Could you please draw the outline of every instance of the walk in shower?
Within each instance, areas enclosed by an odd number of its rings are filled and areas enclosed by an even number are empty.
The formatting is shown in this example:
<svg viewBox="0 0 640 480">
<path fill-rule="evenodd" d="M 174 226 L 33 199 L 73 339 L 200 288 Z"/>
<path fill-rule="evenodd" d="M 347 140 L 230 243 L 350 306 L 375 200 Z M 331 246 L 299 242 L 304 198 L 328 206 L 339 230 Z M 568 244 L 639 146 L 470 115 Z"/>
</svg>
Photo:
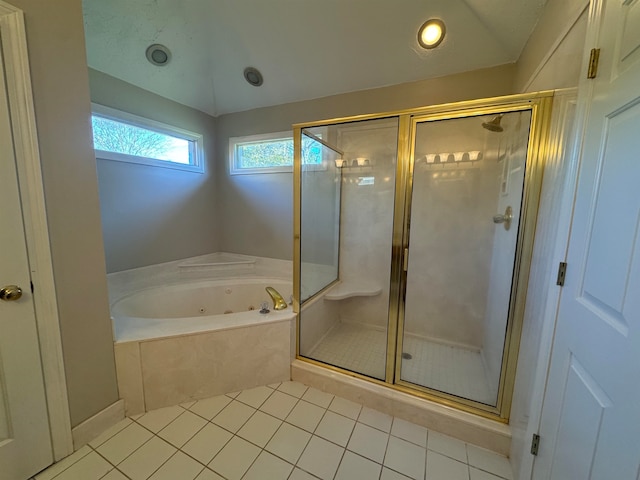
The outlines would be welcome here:
<svg viewBox="0 0 640 480">
<path fill-rule="evenodd" d="M 459 103 L 379 115 L 365 116 L 294 125 L 295 163 L 294 169 L 295 201 L 294 305 L 298 314 L 297 358 L 506 422 L 509 412 L 540 187 L 545 138 L 552 93 L 541 93 Z"/>
</svg>

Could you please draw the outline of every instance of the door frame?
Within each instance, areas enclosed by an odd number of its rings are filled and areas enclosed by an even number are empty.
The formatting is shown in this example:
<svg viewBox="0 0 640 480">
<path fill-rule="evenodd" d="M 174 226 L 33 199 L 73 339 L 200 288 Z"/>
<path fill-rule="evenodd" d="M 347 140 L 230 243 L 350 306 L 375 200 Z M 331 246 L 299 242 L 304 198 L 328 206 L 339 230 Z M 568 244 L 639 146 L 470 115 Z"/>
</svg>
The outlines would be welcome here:
<svg viewBox="0 0 640 480">
<path fill-rule="evenodd" d="M 22 212 L 31 279 L 37 290 L 37 294 L 33 296 L 41 357 L 54 462 L 74 452 L 59 319 L 45 202 L 29 64 L 24 17 L 22 10 L 0 0 L 0 35 L 7 87 L 8 102 L 22 208 Z"/>
</svg>

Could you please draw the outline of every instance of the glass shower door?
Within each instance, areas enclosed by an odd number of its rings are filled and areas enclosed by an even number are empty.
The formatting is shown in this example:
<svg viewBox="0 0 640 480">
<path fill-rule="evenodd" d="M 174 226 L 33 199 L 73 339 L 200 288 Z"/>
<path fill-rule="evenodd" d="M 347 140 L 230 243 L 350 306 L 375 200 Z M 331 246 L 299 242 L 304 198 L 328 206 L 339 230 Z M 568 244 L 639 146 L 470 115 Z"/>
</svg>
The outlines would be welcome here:
<svg viewBox="0 0 640 480">
<path fill-rule="evenodd" d="M 396 378 L 408 383 L 496 408 L 501 383 L 503 355 L 512 300 L 512 281 L 514 274 L 531 116 L 530 109 L 511 112 L 446 119 L 414 119 L 414 145 L 412 183 L 410 187 L 408 257 L 406 272 L 403 329 L 399 344 Z"/>
<path fill-rule="evenodd" d="M 305 358 L 381 380 L 386 378 L 388 336 L 387 331 L 390 288 L 390 277 L 398 135 L 398 118 L 379 119 L 326 125 L 301 130 L 301 164 L 300 181 L 301 215 L 300 254 L 301 261 L 300 276 L 299 354 Z M 317 148 L 322 157 L 322 165 L 305 165 L 305 143 Z"/>
</svg>

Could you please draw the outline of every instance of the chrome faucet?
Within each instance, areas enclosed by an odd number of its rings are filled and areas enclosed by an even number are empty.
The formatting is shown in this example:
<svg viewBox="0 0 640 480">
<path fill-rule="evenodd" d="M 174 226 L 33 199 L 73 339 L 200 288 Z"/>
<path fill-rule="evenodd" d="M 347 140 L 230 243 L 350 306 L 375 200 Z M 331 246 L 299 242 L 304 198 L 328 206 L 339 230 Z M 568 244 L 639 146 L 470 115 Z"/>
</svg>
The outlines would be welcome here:
<svg viewBox="0 0 640 480">
<path fill-rule="evenodd" d="M 265 289 L 270 296 L 273 301 L 274 305 L 274 310 L 283 310 L 287 308 L 287 303 L 279 292 L 275 289 L 273 287 L 267 286 Z"/>
</svg>

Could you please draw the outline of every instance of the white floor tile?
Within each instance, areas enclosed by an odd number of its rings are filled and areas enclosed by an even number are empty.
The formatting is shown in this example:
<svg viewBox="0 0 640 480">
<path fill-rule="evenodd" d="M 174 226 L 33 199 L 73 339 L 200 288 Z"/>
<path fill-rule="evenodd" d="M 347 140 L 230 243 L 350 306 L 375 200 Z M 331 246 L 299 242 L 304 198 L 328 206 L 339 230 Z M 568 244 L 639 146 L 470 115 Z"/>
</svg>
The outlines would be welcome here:
<svg viewBox="0 0 640 480">
<path fill-rule="evenodd" d="M 425 470 L 425 464 L 426 450 L 423 448 L 401 439 L 391 436 L 388 445 L 384 461 L 384 465 L 413 479 L 420 480 L 424 478 Z"/>
<path fill-rule="evenodd" d="M 216 456 L 209 464 L 209 468 L 230 480 L 239 480 L 249 468 L 261 451 L 259 448 L 238 437 L 233 437 L 229 442 Z"/>
<path fill-rule="evenodd" d="M 181 447 L 201 429 L 207 424 L 206 420 L 188 411 L 186 411 L 159 432 L 158 435 L 173 445 L 179 448 Z"/>
<path fill-rule="evenodd" d="M 301 468 L 324 480 L 329 480 L 333 479 L 343 455 L 344 449 L 334 444 L 316 436 L 313 436 L 310 441 L 297 464 Z"/>
<path fill-rule="evenodd" d="M 362 405 L 339 397 L 334 397 L 333 401 L 329 407 L 329 410 L 352 419 L 356 421 L 358 417 L 362 408 Z"/>
<path fill-rule="evenodd" d="M 317 477 L 314 476 L 296 467 L 289 478 L 289 480 L 317 480 Z"/>
<path fill-rule="evenodd" d="M 99 455 L 87 446 L 37 476 L 36 480 L 175 480 L 318 480 L 405 480 L 409 478 L 423 480 L 513 480 L 510 463 L 507 458 L 398 418 L 394 418 L 358 404 L 294 382 L 285 382 L 238 392 L 236 401 L 225 395 L 186 404 L 191 410 L 178 406 L 147 412 L 135 422 L 127 419 L 108 430 L 93 442 Z"/>
<path fill-rule="evenodd" d="M 381 469 L 381 465 L 365 458 L 348 451 L 346 451 L 341 462 L 334 480 L 378 479 L 379 477 Z"/>
<path fill-rule="evenodd" d="M 204 468 L 204 466 L 187 455 L 179 451 L 178 451 L 151 476 L 148 480 L 194 480 Z"/>
<path fill-rule="evenodd" d="M 346 446 L 350 438 L 352 432 L 355 425 L 355 421 L 329 411 L 327 411 L 315 430 L 315 434 L 332 442 L 344 447 Z"/>
<path fill-rule="evenodd" d="M 330 404 L 334 396 L 334 395 L 318 390 L 310 386 L 303 395 L 302 399 L 323 408 L 327 408 Z"/>
<path fill-rule="evenodd" d="M 99 480 L 129 480 L 125 475 L 116 469 L 115 468 L 112 470 L 106 475 Z"/>
<path fill-rule="evenodd" d="M 383 432 L 363 424 L 357 423 L 356 424 L 347 448 L 351 451 L 370 459 L 378 463 L 382 463 L 384 458 L 385 453 L 387 446 L 389 435 Z"/>
<path fill-rule="evenodd" d="M 265 446 L 282 423 L 282 421 L 276 418 L 259 411 L 258 411 L 248 420 L 238 432 L 237 435 L 261 447 Z"/>
<path fill-rule="evenodd" d="M 268 443 L 265 449 L 291 463 L 295 464 L 304 450 L 311 436 L 311 434 L 299 428 L 286 423 L 283 423 Z"/>
<path fill-rule="evenodd" d="M 210 420 L 226 407 L 232 400 L 231 398 L 225 395 L 219 395 L 221 396 L 212 397 L 207 399 L 199 400 L 188 409 L 198 415 Z"/>
<path fill-rule="evenodd" d="M 296 404 L 296 405 L 286 419 L 287 422 L 299 427 L 310 432 L 313 432 L 319 423 L 326 410 L 302 400 Z"/>
<path fill-rule="evenodd" d="M 358 418 L 358 422 L 363 423 L 370 426 L 388 433 L 390 432 L 393 419 L 391 416 L 375 410 L 371 409 L 367 407 L 363 407 Z"/>
<path fill-rule="evenodd" d="M 428 443 L 427 448 L 431 450 L 465 463 L 467 463 L 467 455 L 466 444 L 460 440 L 433 431 L 429 431 L 428 436 Z"/>
<path fill-rule="evenodd" d="M 244 404 L 234 400 L 228 405 L 217 415 L 212 420 L 212 422 L 234 433 L 238 431 L 256 410 L 253 408 Z"/>
<path fill-rule="evenodd" d="M 225 480 L 225 479 L 216 473 L 207 468 L 205 468 L 196 478 L 195 480 Z"/>
<path fill-rule="evenodd" d="M 36 476 L 36 480 L 50 480 L 74 464 L 87 455 L 92 452 L 91 448 L 89 446 L 85 445 L 74 453 L 51 466 Z"/>
<path fill-rule="evenodd" d="M 114 465 L 118 464 L 132 453 L 151 438 L 154 435 L 149 431 L 136 423 L 131 424 L 108 440 L 95 450 Z"/>
<path fill-rule="evenodd" d="M 238 391 L 236 392 L 226 393 L 225 395 L 233 399 L 234 399 L 238 396 L 240 392 Z"/>
<path fill-rule="evenodd" d="M 469 469 L 467 464 L 457 461 L 453 459 L 432 451 L 428 451 L 426 466 L 426 480 L 469 480 Z"/>
<path fill-rule="evenodd" d="M 277 383 L 269 384 L 268 387 L 273 389 L 275 390 L 280 386 L 281 382 L 279 382 Z"/>
<path fill-rule="evenodd" d="M 133 480 L 145 480 L 152 474 L 177 451 L 176 448 L 156 436 L 155 436 L 147 442 L 118 465 L 118 469 Z"/>
<path fill-rule="evenodd" d="M 135 421 L 155 433 L 156 433 L 165 427 L 186 410 L 179 406 L 172 406 L 147 412 Z"/>
<path fill-rule="evenodd" d="M 243 478 L 243 480 L 287 480 L 294 466 L 273 455 L 263 450 Z"/>
<path fill-rule="evenodd" d="M 398 437 L 415 444 L 426 449 L 427 443 L 427 430 L 426 428 L 398 418 L 394 418 L 391 433 L 394 436 Z"/>
<path fill-rule="evenodd" d="M 113 436 L 131 424 L 132 422 L 129 418 L 125 418 L 116 424 L 106 430 L 88 444 L 94 449 L 101 445 Z"/>
<path fill-rule="evenodd" d="M 180 406 L 186 409 L 190 409 L 197 401 L 195 400 L 191 400 L 193 401 L 188 401 L 180 404 Z"/>
<path fill-rule="evenodd" d="M 265 386 L 260 386 L 254 388 L 242 391 L 235 399 L 250 406 L 257 409 L 262 405 L 273 392 L 273 390 Z"/>
<path fill-rule="evenodd" d="M 231 433 L 216 425 L 209 423 L 192 437 L 182 448 L 183 451 L 205 465 L 208 464 L 233 436 Z"/>
<path fill-rule="evenodd" d="M 283 382 L 278 388 L 278 390 L 293 396 L 299 398 L 304 394 L 307 389 L 307 386 L 301 383 L 297 382 L 290 381 L 288 382 Z"/>
<path fill-rule="evenodd" d="M 278 391 L 276 391 L 261 405 L 260 410 L 271 415 L 283 420 L 287 417 L 298 401 L 298 398 L 292 396 Z"/>
<path fill-rule="evenodd" d="M 410 480 L 409 477 L 404 476 L 399 473 L 389 469 L 385 467 L 383 467 L 382 472 L 380 479 L 381 480 Z"/>
<path fill-rule="evenodd" d="M 503 480 L 502 478 L 481 470 L 479 470 L 473 467 L 470 467 L 470 480 Z"/>
<path fill-rule="evenodd" d="M 467 445 L 468 463 L 473 466 L 508 480 L 512 480 L 513 478 L 512 469 L 509 460 L 505 457 L 473 445 Z"/>
<path fill-rule="evenodd" d="M 54 478 L 57 480 L 76 480 L 80 479 L 85 480 L 96 480 L 101 478 L 113 468 L 107 461 L 95 452 L 91 452 L 72 465 Z"/>
</svg>

